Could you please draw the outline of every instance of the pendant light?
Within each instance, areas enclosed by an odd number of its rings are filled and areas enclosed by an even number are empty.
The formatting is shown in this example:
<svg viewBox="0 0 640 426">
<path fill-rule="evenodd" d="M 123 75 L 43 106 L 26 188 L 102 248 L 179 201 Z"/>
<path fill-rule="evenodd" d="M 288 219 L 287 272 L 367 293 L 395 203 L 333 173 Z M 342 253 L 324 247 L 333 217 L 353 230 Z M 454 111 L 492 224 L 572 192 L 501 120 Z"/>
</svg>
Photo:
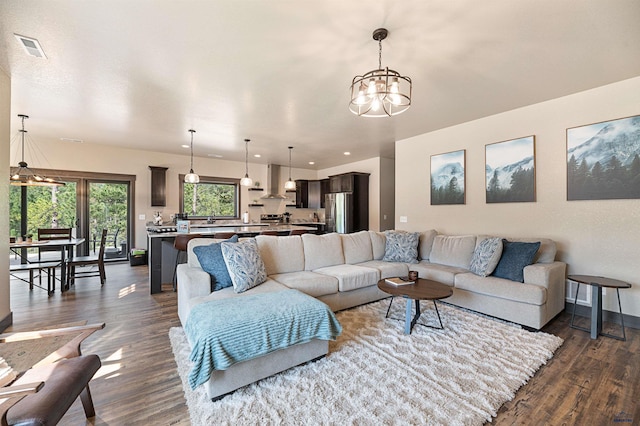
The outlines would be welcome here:
<svg viewBox="0 0 640 426">
<path fill-rule="evenodd" d="M 397 115 L 407 110 L 411 104 L 412 83 L 410 78 L 388 68 L 382 68 L 381 64 L 382 50 L 382 41 L 388 36 L 388 31 L 382 27 L 373 31 L 373 39 L 379 42 L 379 64 L 378 69 L 368 72 L 361 76 L 359 75 L 353 78 L 351 86 L 351 94 L 350 109 L 355 115 L 366 117 L 383 117 Z"/>
<path fill-rule="evenodd" d="M 27 132 L 24 127 L 24 120 L 29 118 L 29 116 L 23 114 L 19 114 L 22 123 L 22 127 L 19 131 L 21 135 L 21 161 L 17 164 L 19 166 L 15 172 L 10 175 L 10 184 L 16 186 L 65 186 L 64 182 L 59 181 L 37 174 L 29 168 L 27 163 L 24 161 L 25 143 L 25 136 Z"/>
<path fill-rule="evenodd" d="M 253 183 L 252 179 L 249 177 L 248 172 L 248 144 L 250 141 L 250 139 L 244 139 L 245 145 L 245 175 L 241 180 L 240 182 L 241 186 L 251 186 Z"/>
<path fill-rule="evenodd" d="M 190 170 L 188 174 L 184 176 L 184 182 L 187 183 L 197 184 L 200 180 L 199 175 L 194 172 L 193 167 L 193 135 L 196 131 L 192 129 L 187 130 L 191 133 L 191 143 L 190 166 Z"/>
<path fill-rule="evenodd" d="M 293 147 L 289 145 L 288 150 L 289 148 L 289 177 L 288 181 L 285 184 L 285 190 L 294 190 L 296 189 L 296 185 L 294 181 L 292 181 L 291 176 L 291 155 Z"/>
</svg>

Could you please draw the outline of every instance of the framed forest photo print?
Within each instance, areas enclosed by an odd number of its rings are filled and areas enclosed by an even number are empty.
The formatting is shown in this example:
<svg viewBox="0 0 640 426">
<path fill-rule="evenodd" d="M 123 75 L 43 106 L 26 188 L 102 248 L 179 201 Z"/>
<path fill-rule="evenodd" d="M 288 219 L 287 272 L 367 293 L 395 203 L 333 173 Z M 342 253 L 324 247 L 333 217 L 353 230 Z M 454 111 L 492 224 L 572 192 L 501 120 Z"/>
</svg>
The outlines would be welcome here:
<svg viewBox="0 0 640 426">
<path fill-rule="evenodd" d="M 640 199 L 640 115 L 567 129 L 567 200 Z"/>
<path fill-rule="evenodd" d="M 465 204 L 465 150 L 458 151 L 431 156 L 431 205 Z"/>
<path fill-rule="evenodd" d="M 485 173 L 486 203 L 525 202 L 535 202 L 535 136 L 528 136 L 521 138 L 485 145 Z"/>
</svg>

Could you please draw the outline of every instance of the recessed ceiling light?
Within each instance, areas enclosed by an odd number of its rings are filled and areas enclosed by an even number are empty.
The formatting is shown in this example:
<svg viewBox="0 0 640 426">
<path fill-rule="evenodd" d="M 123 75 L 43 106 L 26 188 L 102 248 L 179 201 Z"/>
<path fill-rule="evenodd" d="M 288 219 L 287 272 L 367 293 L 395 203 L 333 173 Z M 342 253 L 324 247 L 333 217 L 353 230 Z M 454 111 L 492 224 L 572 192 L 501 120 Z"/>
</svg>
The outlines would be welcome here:
<svg viewBox="0 0 640 426">
<path fill-rule="evenodd" d="M 259 154 L 254 154 L 254 157 L 257 158 L 261 158 L 261 155 Z"/>
<path fill-rule="evenodd" d="M 313 165 L 316 163 L 313 161 L 309 161 L 308 163 L 309 165 Z"/>
<path fill-rule="evenodd" d="M 81 139 L 79 139 L 69 138 L 61 137 L 60 140 L 63 141 L 71 142 L 76 143 L 82 143 L 85 142 Z"/>
<path fill-rule="evenodd" d="M 219 158 L 223 158 L 223 156 L 219 154 L 208 154 L 209 157 Z"/>
<path fill-rule="evenodd" d="M 351 155 L 351 153 L 349 152 L 344 152 L 345 157 L 346 156 Z"/>
<path fill-rule="evenodd" d="M 185 144 L 182 144 L 181 147 L 184 148 L 190 148 L 190 146 Z"/>
<path fill-rule="evenodd" d="M 14 33 L 14 35 L 21 45 L 30 56 L 41 58 L 47 58 L 40 44 L 37 39 L 32 38 L 20 35 Z"/>
</svg>

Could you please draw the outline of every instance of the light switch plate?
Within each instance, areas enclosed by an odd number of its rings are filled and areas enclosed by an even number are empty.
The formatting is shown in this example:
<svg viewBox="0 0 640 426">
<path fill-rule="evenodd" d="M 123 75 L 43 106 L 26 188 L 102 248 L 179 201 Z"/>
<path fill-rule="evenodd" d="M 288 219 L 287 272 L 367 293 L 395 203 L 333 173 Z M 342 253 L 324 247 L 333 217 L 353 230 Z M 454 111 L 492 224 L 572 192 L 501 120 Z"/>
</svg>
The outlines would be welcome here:
<svg viewBox="0 0 640 426">
<path fill-rule="evenodd" d="M 139 220 L 146 220 L 146 215 L 144 214 L 139 214 Z"/>
<path fill-rule="evenodd" d="M 408 221 L 407 216 L 400 216 L 399 220 L 401 224 L 402 223 L 407 223 Z"/>
</svg>

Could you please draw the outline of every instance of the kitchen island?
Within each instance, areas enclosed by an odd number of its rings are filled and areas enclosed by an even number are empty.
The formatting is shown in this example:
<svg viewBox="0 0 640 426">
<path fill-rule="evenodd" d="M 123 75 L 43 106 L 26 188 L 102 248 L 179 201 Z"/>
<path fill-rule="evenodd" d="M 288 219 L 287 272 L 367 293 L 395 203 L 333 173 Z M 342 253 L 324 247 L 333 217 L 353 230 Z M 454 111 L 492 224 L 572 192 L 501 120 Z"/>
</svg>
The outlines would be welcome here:
<svg viewBox="0 0 640 426">
<path fill-rule="evenodd" d="M 162 283 L 172 283 L 176 259 L 178 252 L 173 246 L 177 232 L 167 231 L 174 228 L 170 226 L 148 227 L 148 247 L 150 294 L 162 292 Z M 234 232 L 240 237 L 250 237 L 258 235 L 265 231 L 274 231 L 285 234 L 293 230 L 303 230 L 315 233 L 316 227 L 281 224 L 281 225 L 249 224 L 245 225 L 231 224 L 218 225 L 214 224 L 198 224 L 191 227 L 190 234 L 199 234 L 210 237 L 219 232 Z"/>
</svg>

